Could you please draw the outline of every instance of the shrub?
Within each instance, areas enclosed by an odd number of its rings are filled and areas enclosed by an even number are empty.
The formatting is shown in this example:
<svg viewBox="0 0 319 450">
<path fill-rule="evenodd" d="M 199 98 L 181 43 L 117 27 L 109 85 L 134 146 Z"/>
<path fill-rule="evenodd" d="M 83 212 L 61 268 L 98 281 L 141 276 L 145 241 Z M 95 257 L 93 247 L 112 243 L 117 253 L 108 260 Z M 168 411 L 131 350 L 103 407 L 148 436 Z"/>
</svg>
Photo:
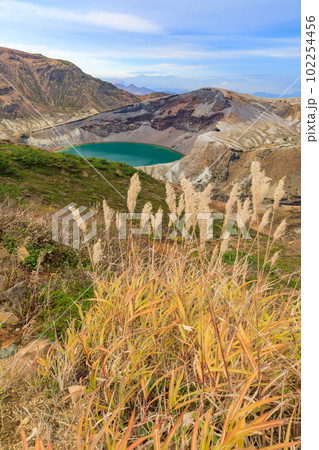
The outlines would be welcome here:
<svg viewBox="0 0 319 450">
<path fill-rule="evenodd" d="M 0 200 L 2 201 L 6 199 L 7 198 L 13 198 L 18 199 L 21 195 L 21 189 L 16 185 L 12 185 L 5 183 L 0 183 Z"/>
<path fill-rule="evenodd" d="M 11 175 L 16 173 L 16 170 L 12 164 L 7 158 L 2 155 L 0 155 L 0 174 L 3 175 Z"/>
<path fill-rule="evenodd" d="M 61 391 L 78 381 L 84 394 L 76 411 L 72 410 L 72 426 L 77 423 L 76 444 L 78 448 L 145 448 L 150 449 L 207 448 L 216 450 L 238 448 L 282 448 L 299 445 L 300 385 L 300 299 L 297 289 L 289 290 L 287 280 L 270 278 L 278 256 L 273 250 L 274 243 L 284 234 L 285 220 L 265 242 L 260 235 L 269 222 L 272 230 L 274 216 L 283 192 L 281 181 L 275 191 L 273 206 L 256 225 L 254 239 L 243 243 L 236 237 L 236 249 L 228 250 L 232 244 L 230 238 L 217 240 L 211 247 L 203 241 L 201 226 L 197 238 L 195 221 L 190 217 L 188 230 L 193 234 L 194 242 L 160 242 L 129 238 L 122 246 L 116 237 L 106 242 L 107 252 L 98 240 L 90 250 L 95 298 L 83 303 L 81 297 L 75 302 L 80 316 L 70 322 L 64 341 L 42 363 L 40 374 L 44 383 L 58 384 Z M 250 202 L 239 203 L 235 184 L 225 209 L 228 217 L 236 204 L 244 223 L 253 223 L 253 210 L 258 214 L 263 197 L 271 185 L 257 164 L 252 164 L 252 211 Z M 211 185 L 199 194 L 185 178 L 182 183 L 186 210 L 194 213 L 201 207 L 209 209 Z M 139 187 L 138 177 L 134 174 L 128 196 L 129 211 L 134 213 Z M 167 186 L 168 207 L 172 211 L 178 209 L 174 192 Z M 64 310 L 68 300 L 61 292 L 50 296 Z M 113 215 L 104 202 L 105 223 L 109 224 Z M 222 231 L 227 228 L 226 218 Z M 69 402 L 70 394 L 63 398 Z M 261 256 L 261 244 L 265 252 Z"/>
</svg>

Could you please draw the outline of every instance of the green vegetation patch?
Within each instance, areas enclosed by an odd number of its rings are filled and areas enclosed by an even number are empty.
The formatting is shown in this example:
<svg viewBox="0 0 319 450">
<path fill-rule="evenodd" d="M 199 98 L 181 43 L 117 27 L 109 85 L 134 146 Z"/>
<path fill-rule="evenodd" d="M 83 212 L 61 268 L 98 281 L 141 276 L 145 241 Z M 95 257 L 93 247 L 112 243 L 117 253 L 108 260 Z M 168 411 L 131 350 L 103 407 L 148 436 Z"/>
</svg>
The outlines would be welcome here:
<svg viewBox="0 0 319 450">
<path fill-rule="evenodd" d="M 161 205 L 165 211 L 165 184 L 154 179 L 149 175 L 124 163 L 110 162 L 105 159 L 88 158 L 89 164 L 81 157 L 57 152 L 53 152 L 21 145 L 0 141 L 0 197 L 18 197 L 21 193 L 25 193 L 40 200 L 44 203 L 59 206 L 64 206 L 71 202 L 84 206 L 92 206 L 106 199 L 110 207 L 126 211 L 126 198 L 131 176 L 138 171 L 142 187 L 137 204 L 137 210 L 142 209 L 146 201 L 151 201 L 155 210 Z"/>
<path fill-rule="evenodd" d="M 43 290 L 39 300 L 43 305 L 41 313 L 37 319 L 40 324 L 39 333 L 44 333 L 48 338 L 55 339 L 57 333 L 59 335 L 66 333 L 65 332 L 73 319 L 76 325 L 80 319 L 79 306 L 84 313 L 93 305 L 89 299 L 94 297 L 94 291 L 92 283 L 89 279 L 72 279 L 66 284 L 57 284 L 53 289 L 47 285 L 43 285 Z"/>
</svg>

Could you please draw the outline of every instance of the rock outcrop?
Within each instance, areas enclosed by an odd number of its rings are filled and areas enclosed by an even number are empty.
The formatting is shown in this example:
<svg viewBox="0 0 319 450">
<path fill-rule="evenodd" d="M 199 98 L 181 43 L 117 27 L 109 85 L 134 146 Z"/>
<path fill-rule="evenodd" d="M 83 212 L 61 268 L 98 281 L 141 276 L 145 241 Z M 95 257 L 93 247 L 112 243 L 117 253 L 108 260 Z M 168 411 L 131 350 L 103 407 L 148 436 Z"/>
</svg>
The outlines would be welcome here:
<svg viewBox="0 0 319 450">
<path fill-rule="evenodd" d="M 34 145 L 49 148 L 86 143 L 116 141 L 140 142 L 167 146 L 185 155 L 185 157 L 173 163 L 142 167 L 147 172 L 156 178 L 178 183 L 184 175 L 194 183 L 205 186 L 209 181 L 214 181 L 219 200 L 224 200 L 235 181 L 240 181 L 242 194 L 249 190 L 249 168 L 252 160 L 260 160 L 262 167 L 275 183 L 286 174 L 287 204 L 300 204 L 300 98 L 272 99 L 252 96 L 214 88 L 204 88 L 193 92 L 150 100 L 58 126 L 54 130 L 50 128 L 35 131 L 21 141 Z"/>
<path fill-rule="evenodd" d="M 287 204 L 300 204 L 300 98 L 272 99 L 237 93 L 221 89 L 205 88 L 177 95 L 167 95 L 141 102 L 139 98 L 112 85 L 85 74 L 73 64 L 67 61 L 50 59 L 40 55 L 0 48 L 0 137 L 48 149 L 61 148 L 71 145 L 100 142 L 138 142 L 166 146 L 186 156 L 174 163 L 142 167 L 147 172 L 156 178 L 178 183 L 184 175 L 196 184 L 205 186 L 209 181 L 214 181 L 219 201 L 224 200 L 235 181 L 240 181 L 241 193 L 245 194 L 249 187 L 249 167 L 252 160 L 258 159 L 268 175 L 275 183 L 286 174 Z M 17 93 L 13 86 L 18 88 L 24 97 Z M 10 82 L 5 82 L 1 74 Z"/>
<path fill-rule="evenodd" d="M 0 294 L 0 311 L 9 311 L 20 312 L 23 303 L 25 299 L 28 287 L 27 286 L 27 282 L 23 281 L 16 284 L 11 288 L 1 293 Z"/>
<path fill-rule="evenodd" d="M 207 88 L 193 92 L 177 95 L 172 95 L 124 107 L 117 110 L 101 113 L 85 119 L 70 122 L 59 126 L 54 129 L 48 127 L 32 132 L 29 137 L 22 140 L 30 145 L 36 145 L 45 148 L 64 147 L 71 143 L 72 145 L 90 142 L 119 141 L 131 141 L 163 145 L 185 154 L 191 149 L 193 143 L 197 136 L 207 130 L 216 130 L 215 124 L 219 121 L 228 117 L 231 112 L 232 105 L 225 97 L 222 92 L 216 89 Z"/>
<path fill-rule="evenodd" d="M 2 351 L 2 357 L 5 361 L 3 365 L 0 362 L 0 387 L 4 388 L 6 384 L 10 382 L 13 378 L 15 381 L 20 380 L 26 380 L 37 375 L 37 371 L 39 358 L 44 358 L 53 344 L 45 338 L 40 338 L 30 342 L 25 346 L 19 348 L 14 344 Z"/>
<path fill-rule="evenodd" d="M 273 188 L 282 177 L 286 176 L 285 188 L 287 195 L 283 202 L 293 205 L 300 205 L 300 173 L 301 157 L 300 134 L 300 98 L 271 99 L 261 98 L 227 91 L 223 91 L 225 96 L 230 102 L 232 106 L 231 114 L 226 118 L 219 121 L 215 126 L 219 131 L 205 131 L 198 134 L 190 150 L 184 158 L 172 163 L 141 168 L 156 178 L 178 183 L 184 175 L 195 184 L 204 186 L 209 182 L 214 182 L 215 190 L 214 194 L 220 200 L 225 201 L 234 183 L 238 181 L 240 185 L 240 190 L 243 195 L 250 190 L 250 166 L 252 161 L 259 160 L 262 168 L 272 180 Z M 269 194 L 274 194 L 272 189 Z"/>
</svg>

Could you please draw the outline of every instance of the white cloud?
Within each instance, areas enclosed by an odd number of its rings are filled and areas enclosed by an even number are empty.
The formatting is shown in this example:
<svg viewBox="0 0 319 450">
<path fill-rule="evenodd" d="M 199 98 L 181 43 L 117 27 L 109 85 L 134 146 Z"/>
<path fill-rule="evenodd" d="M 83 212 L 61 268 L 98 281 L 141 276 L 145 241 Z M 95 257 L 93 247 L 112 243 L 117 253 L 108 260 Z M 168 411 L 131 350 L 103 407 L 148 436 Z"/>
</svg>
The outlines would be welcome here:
<svg viewBox="0 0 319 450">
<path fill-rule="evenodd" d="M 232 59 L 246 57 L 277 57 L 281 58 L 290 57 L 296 57 L 300 49 L 291 47 L 285 47 L 280 50 L 270 49 L 229 51 L 194 52 L 194 57 L 187 61 L 180 61 L 177 57 L 183 49 L 175 47 L 147 48 L 139 48 L 137 52 L 125 50 L 97 50 L 93 52 L 85 51 L 75 51 L 70 49 L 40 45 L 30 45 L 22 43 L 8 41 L 1 44 L 6 47 L 18 49 L 23 51 L 35 53 L 40 53 L 48 57 L 69 60 L 78 66 L 87 73 L 100 78 L 127 77 L 143 73 L 153 77 L 173 75 L 183 77 L 190 76 L 200 77 L 216 75 L 214 71 L 209 69 L 212 61 Z M 205 53 L 205 57 L 199 60 L 195 56 Z M 166 62 L 161 62 L 165 53 L 167 55 Z M 205 65 L 197 63 L 205 61 Z M 154 55 L 153 57 L 145 56 L 150 54 Z M 228 82 L 220 79 L 219 83 L 223 82 Z M 147 61 L 140 61 L 144 59 Z"/>
<path fill-rule="evenodd" d="M 66 48 L 53 48 L 49 46 L 35 45 L 29 45 L 22 43 L 3 42 L 1 45 L 6 47 L 19 49 L 24 51 L 37 53 L 41 52 L 43 55 L 54 58 L 71 58 L 69 59 L 81 57 L 92 58 L 103 60 L 107 58 L 115 61 L 132 60 L 142 61 L 142 59 L 151 60 L 156 60 L 175 61 L 182 60 L 187 61 L 191 60 L 195 61 L 198 60 L 206 62 L 209 60 L 239 59 L 245 57 L 261 57 L 284 58 L 300 58 L 300 47 L 290 46 L 286 46 L 279 48 L 246 49 L 230 50 L 204 51 L 200 50 L 188 50 L 184 48 L 172 46 L 151 48 L 147 47 L 135 49 L 121 49 L 95 50 L 94 52 L 84 51 L 79 52 L 65 49 Z M 158 63 L 158 67 L 173 69 L 174 63 Z M 184 69 L 193 68 L 203 68 L 203 65 L 188 65 L 183 67 Z"/>
<path fill-rule="evenodd" d="M 26 20 L 27 17 L 34 19 L 38 19 L 50 21 L 63 21 L 71 23 L 89 25 L 98 27 L 130 32 L 149 33 L 156 33 L 160 31 L 159 25 L 134 15 L 122 14 L 100 11 L 85 13 L 77 13 L 67 9 L 53 8 L 32 3 L 13 1 L 5 1 L 0 4 L 0 10 L 6 18 L 15 19 L 21 19 Z"/>
</svg>

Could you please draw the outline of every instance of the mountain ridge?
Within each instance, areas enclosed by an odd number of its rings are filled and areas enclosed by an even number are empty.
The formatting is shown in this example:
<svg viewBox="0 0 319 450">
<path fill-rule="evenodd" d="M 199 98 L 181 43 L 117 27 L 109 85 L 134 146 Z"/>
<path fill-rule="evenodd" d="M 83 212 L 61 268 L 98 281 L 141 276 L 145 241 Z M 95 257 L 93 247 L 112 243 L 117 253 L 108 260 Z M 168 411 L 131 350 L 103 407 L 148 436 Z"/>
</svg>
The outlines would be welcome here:
<svg viewBox="0 0 319 450">
<path fill-rule="evenodd" d="M 227 193 L 235 181 L 244 178 L 241 187 L 243 194 L 249 185 L 249 167 L 252 160 L 260 160 L 267 175 L 277 181 L 287 174 L 287 203 L 300 204 L 300 98 L 269 99 L 215 88 L 203 88 L 189 93 L 172 95 L 123 107 L 117 110 L 96 114 L 89 118 L 77 120 L 57 127 L 60 137 L 53 129 L 39 130 L 32 133 L 22 141 L 27 144 L 40 146 L 46 148 L 63 147 L 65 138 L 74 145 L 98 142 L 138 142 L 165 146 L 184 154 L 184 158 L 172 163 L 141 167 L 148 173 L 158 179 L 179 184 L 184 175 L 193 183 L 205 186 L 209 182 L 218 182 L 217 196 L 221 200 L 225 200 Z"/>
<path fill-rule="evenodd" d="M 146 95 L 155 92 L 154 90 L 144 87 L 139 87 L 135 85 L 132 83 L 128 85 L 126 85 L 122 83 L 114 83 L 114 85 L 120 89 L 124 90 L 134 95 Z"/>
<path fill-rule="evenodd" d="M 85 73 L 73 63 L 59 59 L 48 58 L 40 54 L 34 54 L 8 48 L 0 47 L 0 93 L 0 115 L 1 119 L 0 132 L 0 138 L 14 138 L 19 133 L 43 126 L 48 122 L 56 123 L 69 120 L 75 117 L 81 117 L 130 104 L 140 102 L 139 98 L 125 91 L 119 89 L 110 83 L 93 77 Z"/>
<path fill-rule="evenodd" d="M 300 98 L 280 98 L 274 99 L 238 93 L 223 89 L 208 87 L 185 93 L 162 96 L 141 102 L 140 98 L 121 90 L 114 86 L 85 74 L 72 63 L 14 50 L 0 48 L 0 61 L 7 61 L 0 69 L 35 105 L 40 104 L 39 110 L 46 120 L 39 119 L 8 85 L 0 84 L 0 108 L 2 115 L 0 138 L 4 136 L 14 141 L 49 149 L 96 142 L 137 142 L 165 146 L 186 155 L 177 162 L 144 167 L 142 169 L 157 179 L 177 183 L 185 176 L 194 183 L 205 186 L 209 182 L 218 181 L 217 194 L 220 200 L 224 199 L 233 182 L 242 178 L 241 187 L 243 194 L 249 184 L 248 167 L 253 159 L 260 160 L 267 175 L 277 181 L 286 174 L 288 182 L 287 203 L 300 204 Z M 103 94 L 102 98 L 96 96 L 99 91 Z"/>
</svg>

